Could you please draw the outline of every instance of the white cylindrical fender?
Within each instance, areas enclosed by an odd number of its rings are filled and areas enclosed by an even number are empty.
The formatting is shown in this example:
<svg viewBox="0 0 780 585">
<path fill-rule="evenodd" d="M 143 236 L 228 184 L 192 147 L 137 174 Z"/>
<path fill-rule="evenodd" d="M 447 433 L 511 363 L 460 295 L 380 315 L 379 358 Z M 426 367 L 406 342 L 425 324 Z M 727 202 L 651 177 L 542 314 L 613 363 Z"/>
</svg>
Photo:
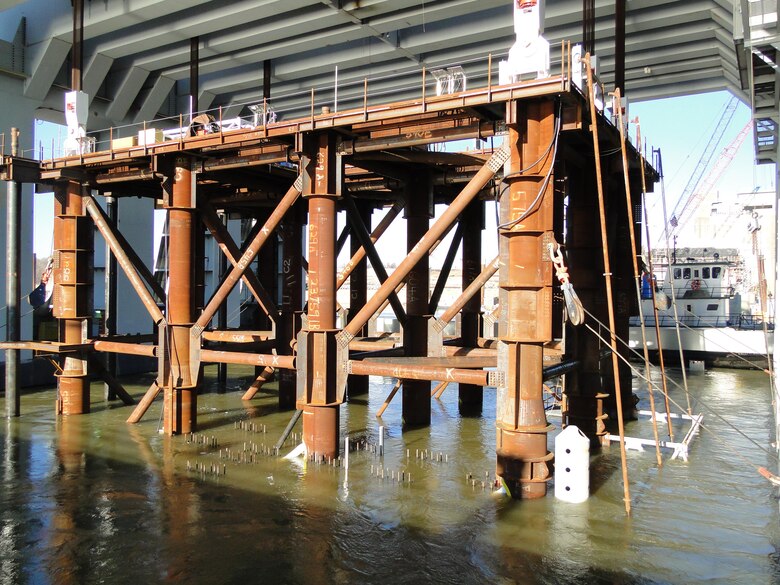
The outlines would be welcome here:
<svg viewBox="0 0 780 585">
<path fill-rule="evenodd" d="M 555 481 L 554 492 L 557 499 L 572 503 L 578 503 L 586 501 L 589 495 L 589 453 L 590 441 L 579 428 L 573 425 L 569 425 L 555 437 Z"/>
</svg>

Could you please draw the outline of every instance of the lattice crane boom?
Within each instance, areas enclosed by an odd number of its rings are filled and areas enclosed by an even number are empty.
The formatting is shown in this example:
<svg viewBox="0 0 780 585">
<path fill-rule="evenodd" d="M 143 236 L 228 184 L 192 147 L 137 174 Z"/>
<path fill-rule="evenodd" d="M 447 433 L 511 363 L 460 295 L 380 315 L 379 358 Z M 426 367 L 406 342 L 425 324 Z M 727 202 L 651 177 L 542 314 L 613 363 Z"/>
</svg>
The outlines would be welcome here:
<svg viewBox="0 0 780 585">
<path fill-rule="evenodd" d="M 689 199 L 688 203 L 681 212 L 675 229 L 679 232 L 695 213 L 704 198 L 710 193 L 714 186 L 732 162 L 738 150 L 752 129 L 752 121 L 749 121 L 743 128 L 731 143 L 723 149 L 715 165 L 702 181 L 700 186 L 696 191 Z"/>
<path fill-rule="evenodd" d="M 692 199 L 694 199 L 703 177 L 710 165 L 721 140 L 736 111 L 739 101 L 737 97 L 732 96 L 725 105 L 717 124 L 711 135 L 707 144 L 696 166 L 676 204 L 669 219 L 670 227 L 670 233 L 675 233 L 679 220 L 690 206 Z"/>
</svg>

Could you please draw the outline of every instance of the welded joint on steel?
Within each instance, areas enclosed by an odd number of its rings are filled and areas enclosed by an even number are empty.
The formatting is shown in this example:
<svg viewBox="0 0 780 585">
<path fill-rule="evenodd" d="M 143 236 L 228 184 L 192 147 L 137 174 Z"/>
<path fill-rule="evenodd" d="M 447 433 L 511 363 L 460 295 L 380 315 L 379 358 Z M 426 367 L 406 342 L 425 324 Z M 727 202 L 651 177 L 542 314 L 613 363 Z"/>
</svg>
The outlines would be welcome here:
<svg viewBox="0 0 780 585">
<path fill-rule="evenodd" d="M 499 149 L 492 154 L 486 165 L 489 169 L 495 173 L 502 169 L 504 165 L 509 159 L 511 151 L 508 141 L 505 141 Z"/>
<path fill-rule="evenodd" d="M 339 141 L 336 146 L 336 154 L 349 156 L 354 154 L 354 140 Z"/>
<path fill-rule="evenodd" d="M 194 335 L 194 328 L 191 328 L 190 333 L 190 339 L 191 339 L 189 355 L 189 372 L 191 381 L 198 381 L 200 376 L 201 354 L 201 349 L 200 336 L 196 337 Z"/>
<path fill-rule="evenodd" d="M 445 353 L 443 335 L 443 328 L 440 324 L 440 320 L 433 317 L 426 319 L 427 331 L 427 350 L 426 355 L 429 357 L 443 357 Z"/>
<path fill-rule="evenodd" d="M 348 348 L 350 343 L 355 338 L 352 334 L 346 331 L 342 330 L 336 336 L 336 341 L 340 349 L 341 348 Z"/>
<path fill-rule="evenodd" d="M 303 186 L 303 176 L 301 173 L 296 179 L 293 185 L 293 186 L 299 193 L 302 192 Z"/>
<path fill-rule="evenodd" d="M 487 378 L 488 386 L 497 388 L 502 387 L 506 387 L 506 376 L 505 372 L 497 370 L 492 370 L 487 372 Z"/>
<path fill-rule="evenodd" d="M 204 328 L 197 324 L 193 324 L 190 330 L 190 338 L 193 340 L 200 340 L 201 337 L 204 330 Z"/>
</svg>

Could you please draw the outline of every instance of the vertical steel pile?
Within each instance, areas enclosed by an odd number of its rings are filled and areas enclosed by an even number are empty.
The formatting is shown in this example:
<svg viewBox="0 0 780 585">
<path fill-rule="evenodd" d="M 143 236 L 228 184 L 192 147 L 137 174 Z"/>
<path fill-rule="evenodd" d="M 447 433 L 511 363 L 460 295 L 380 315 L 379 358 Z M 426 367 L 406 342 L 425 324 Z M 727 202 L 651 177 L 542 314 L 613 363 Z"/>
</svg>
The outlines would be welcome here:
<svg viewBox="0 0 780 585">
<path fill-rule="evenodd" d="M 547 434 L 551 429 L 547 422 L 542 397 L 542 375 L 544 344 L 552 340 L 552 265 L 546 246 L 553 241 L 553 184 L 550 178 L 553 172 L 555 149 L 550 147 L 556 139 L 554 102 L 550 100 L 509 102 L 507 111 L 508 141 L 511 151 L 504 175 L 510 187 L 501 199 L 499 243 L 500 265 L 500 286 L 503 292 L 498 367 L 505 373 L 505 383 L 498 387 L 496 411 L 497 438 L 496 442 L 497 474 L 502 477 L 515 497 L 536 498 L 545 496 L 550 473 L 547 462 L 553 457 L 547 450 Z"/>
</svg>

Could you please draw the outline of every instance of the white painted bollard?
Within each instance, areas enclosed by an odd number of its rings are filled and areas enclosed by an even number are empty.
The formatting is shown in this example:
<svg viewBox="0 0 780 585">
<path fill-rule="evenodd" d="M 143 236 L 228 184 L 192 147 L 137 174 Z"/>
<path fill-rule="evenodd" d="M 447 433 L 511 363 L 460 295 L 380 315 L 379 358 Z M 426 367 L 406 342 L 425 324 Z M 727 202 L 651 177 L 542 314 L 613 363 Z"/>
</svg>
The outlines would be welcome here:
<svg viewBox="0 0 780 585">
<path fill-rule="evenodd" d="M 586 501 L 589 495 L 589 451 L 590 441 L 576 426 L 570 425 L 555 437 L 555 498 L 572 503 L 578 503 Z"/>
<path fill-rule="evenodd" d="M 379 455 L 383 455 L 384 439 L 384 426 L 380 426 L 379 429 Z"/>
<path fill-rule="evenodd" d="M 689 370 L 692 372 L 705 372 L 705 362 L 702 360 L 689 360 Z"/>
</svg>

